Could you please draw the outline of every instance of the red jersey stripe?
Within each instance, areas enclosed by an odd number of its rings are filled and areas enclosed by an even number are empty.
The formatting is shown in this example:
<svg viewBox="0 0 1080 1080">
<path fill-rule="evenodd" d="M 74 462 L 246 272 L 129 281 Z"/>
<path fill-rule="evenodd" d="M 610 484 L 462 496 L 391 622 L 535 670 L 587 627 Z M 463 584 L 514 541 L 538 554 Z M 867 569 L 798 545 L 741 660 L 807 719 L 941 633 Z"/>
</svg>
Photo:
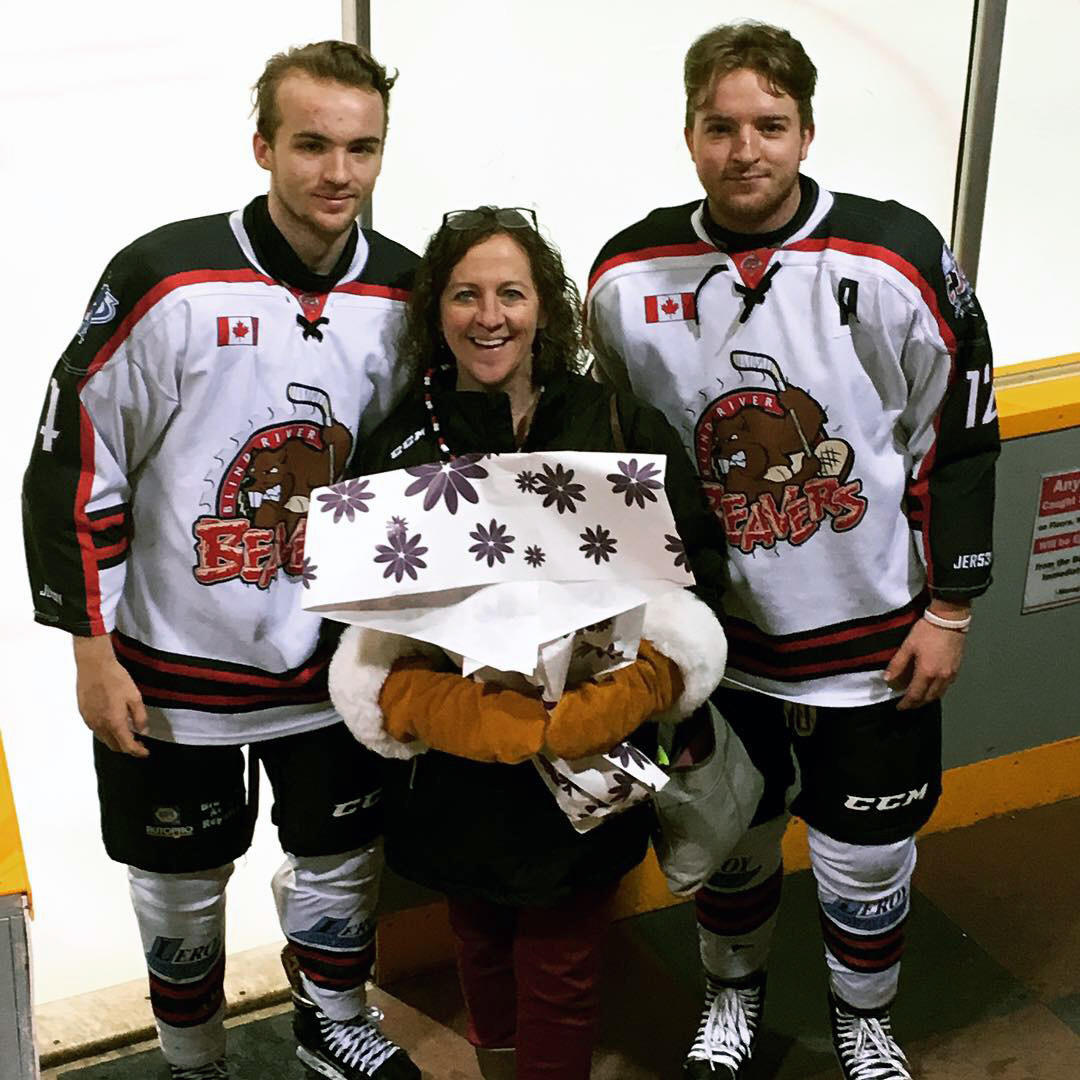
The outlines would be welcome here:
<svg viewBox="0 0 1080 1080">
<path fill-rule="evenodd" d="M 114 635 L 114 646 L 117 653 L 140 665 L 163 673 L 190 677 L 206 681 L 214 681 L 244 686 L 253 686 L 278 690 L 303 688 L 329 664 L 329 656 L 311 662 L 292 678 L 284 679 L 270 674 L 264 675 L 186 664 L 182 662 L 165 660 L 140 651 Z"/>
<path fill-rule="evenodd" d="M 740 656 L 736 649 L 732 650 L 729 666 L 748 673 L 774 677 L 782 681 L 792 681 L 796 678 L 810 678 L 838 672 L 860 670 L 868 665 L 887 664 L 892 658 L 896 650 L 891 648 L 859 656 L 799 665 L 775 664 Z"/>
<path fill-rule="evenodd" d="M 917 611 L 907 611 L 873 622 L 834 632 L 787 641 L 772 638 L 747 624 L 732 622 L 728 624 L 727 631 L 729 638 L 743 640 L 760 644 L 777 653 L 786 653 L 818 648 L 873 635 L 905 625 L 913 624 L 920 616 Z"/>
<path fill-rule="evenodd" d="M 715 246 L 701 241 L 694 242 L 650 247 L 614 256 L 598 266 L 589 279 L 588 291 L 591 291 L 599 277 L 615 267 L 637 261 L 643 261 L 658 258 L 689 256 L 708 254 L 721 254 Z"/>
<path fill-rule="evenodd" d="M 332 292 L 343 292 L 355 295 L 373 296 L 403 302 L 407 301 L 412 294 L 407 290 L 378 285 L 355 282 L 350 282 L 335 286 Z"/>
<path fill-rule="evenodd" d="M 86 513 L 86 507 L 91 497 L 95 470 L 95 432 L 87 411 L 80 400 L 79 406 L 80 438 L 80 470 L 73 513 L 77 542 L 79 546 L 82 564 L 87 616 L 91 635 L 105 634 L 106 628 L 101 611 L 101 590 L 97 563 L 99 557 L 92 536 L 93 525 Z"/>
<path fill-rule="evenodd" d="M 234 708 L 238 711 L 245 711 L 256 705 L 275 706 L 284 706 L 296 704 L 300 702 L 316 702 L 329 699 L 325 688 L 315 688 L 302 693 L 298 692 L 286 698 L 280 693 L 252 695 L 215 695 L 166 690 L 157 687 L 141 685 L 136 682 L 144 697 L 152 701 L 160 699 L 175 702 L 181 705 L 202 705 Z"/>
<path fill-rule="evenodd" d="M 934 317 L 942 338 L 950 355 L 955 354 L 956 340 L 952 330 L 944 319 L 934 290 L 916 267 L 900 255 L 882 246 L 847 240 L 839 237 L 805 239 L 782 247 L 780 251 L 820 251 L 831 249 L 884 262 L 904 275 L 919 291 L 925 304 Z"/>
</svg>

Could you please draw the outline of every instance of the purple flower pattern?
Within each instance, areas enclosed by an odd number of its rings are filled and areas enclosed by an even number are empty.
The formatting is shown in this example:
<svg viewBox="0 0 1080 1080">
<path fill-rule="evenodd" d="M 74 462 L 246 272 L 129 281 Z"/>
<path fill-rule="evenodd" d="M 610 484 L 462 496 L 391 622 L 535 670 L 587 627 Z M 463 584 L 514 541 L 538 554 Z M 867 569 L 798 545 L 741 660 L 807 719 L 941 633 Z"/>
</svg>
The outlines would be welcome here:
<svg viewBox="0 0 1080 1080">
<path fill-rule="evenodd" d="M 646 463 L 639 467 L 637 459 L 633 458 L 628 462 L 618 461 L 619 474 L 608 474 L 607 478 L 612 484 L 613 493 L 624 495 L 626 506 L 637 504 L 639 508 L 644 508 L 646 501 L 657 502 L 654 490 L 662 490 L 664 484 L 654 478 L 660 473 L 658 467 L 652 463 Z"/>
<path fill-rule="evenodd" d="M 550 762 L 542 755 L 537 755 L 533 760 L 537 762 L 543 769 L 554 786 L 560 789 L 567 795 L 572 796 L 575 791 L 575 786 L 569 779 L 555 769 L 554 765 Z"/>
<path fill-rule="evenodd" d="M 316 572 L 318 568 L 316 564 L 312 564 L 310 558 L 305 557 L 299 575 L 304 588 L 310 590 L 310 582 L 316 580 L 317 576 Z"/>
<path fill-rule="evenodd" d="M 450 514 L 456 514 L 459 498 L 474 504 L 478 502 L 478 496 L 470 481 L 487 478 L 489 474 L 478 462 L 485 455 L 471 454 L 454 458 L 449 461 L 407 467 L 405 471 L 417 478 L 406 489 L 404 495 L 411 496 L 424 491 L 423 509 L 428 512 L 442 500 Z"/>
<path fill-rule="evenodd" d="M 536 473 L 528 470 L 524 470 L 516 475 L 516 483 L 520 491 L 524 493 L 534 493 L 537 489 L 538 478 Z"/>
<path fill-rule="evenodd" d="M 321 508 L 323 512 L 334 512 L 333 523 L 339 522 L 344 515 L 351 524 L 355 519 L 356 511 L 367 513 L 368 509 L 365 502 L 374 498 L 374 493 L 365 491 L 371 481 L 355 479 L 334 485 L 328 492 L 317 496 L 317 500 L 324 504 Z"/>
<path fill-rule="evenodd" d="M 584 532 L 578 535 L 585 542 L 578 548 L 583 552 L 586 559 L 594 559 L 597 566 L 603 561 L 608 562 L 611 556 L 616 553 L 617 539 L 612 537 L 609 531 L 598 524 L 595 529 L 586 528 Z"/>
<path fill-rule="evenodd" d="M 560 514 L 567 512 L 576 513 L 575 501 L 585 502 L 584 484 L 573 483 L 574 469 L 564 469 L 560 463 L 553 470 L 545 463 L 543 467 L 544 475 L 536 478 L 535 493 L 544 495 L 543 507 L 548 507 L 554 504 Z"/>
<path fill-rule="evenodd" d="M 469 551 L 475 553 L 476 562 L 483 561 L 486 557 L 488 568 L 493 567 L 496 560 L 500 563 L 505 563 L 505 555 L 513 553 L 512 542 L 516 538 L 512 535 L 506 535 L 506 526 L 498 524 L 493 518 L 488 528 L 484 527 L 482 523 L 477 523 L 476 529 L 469 534 L 477 543 L 469 547 Z"/>
<path fill-rule="evenodd" d="M 625 741 L 616 745 L 607 751 L 608 755 L 618 761 L 625 769 L 633 763 L 643 768 L 651 763 L 649 758 L 641 751 L 630 743 Z"/>
<path fill-rule="evenodd" d="M 676 535 L 665 534 L 665 540 L 669 542 L 665 545 L 665 549 L 675 555 L 674 562 L 675 567 L 683 567 L 688 569 L 687 558 L 684 545 L 680 537 Z"/>
<path fill-rule="evenodd" d="M 625 658 L 625 654 L 612 643 L 605 645 L 594 644 L 583 640 L 576 646 L 575 653 L 578 657 L 594 656 L 600 659 L 605 660 L 612 664 L 621 663 Z"/>
<path fill-rule="evenodd" d="M 546 560 L 546 556 L 542 549 L 537 545 L 532 545 L 525 548 L 524 560 L 530 567 L 537 568 L 541 566 Z"/>
<path fill-rule="evenodd" d="M 616 771 L 613 777 L 613 784 L 609 789 L 607 794 L 613 803 L 624 801 L 633 793 L 634 779 L 628 773 L 621 771 Z"/>
<path fill-rule="evenodd" d="M 406 573 L 413 580 L 417 580 L 417 568 L 424 569 L 427 565 L 421 557 L 428 551 L 428 547 L 418 546 L 422 536 L 419 533 L 410 538 L 405 530 L 392 532 L 388 537 L 388 545 L 376 545 L 377 554 L 373 561 L 377 563 L 388 563 L 382 577 L 387 578 L 393 575 L 399 584 Z"/>
</svg>

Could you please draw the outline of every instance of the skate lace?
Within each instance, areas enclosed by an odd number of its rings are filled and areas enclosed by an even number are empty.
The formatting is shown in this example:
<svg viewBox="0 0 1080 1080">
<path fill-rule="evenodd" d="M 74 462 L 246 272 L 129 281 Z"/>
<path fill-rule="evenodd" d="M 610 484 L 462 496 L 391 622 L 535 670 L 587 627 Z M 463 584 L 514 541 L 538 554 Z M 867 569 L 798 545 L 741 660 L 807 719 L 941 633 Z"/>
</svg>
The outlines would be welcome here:
<svg viewBox="0 0 1080 1080">
<path fill-rule="evenodd" d="M 852 1080 L 912 1080 L 908 1067 L 907 1059 L 891 1034 L 891 1027 L 888 1019 L 840 1013 L 839 1021 L 840 1047 L 844 1062 Z"/>
<path fill-rule="evenodd" d="M 374 1072 L 400 1048 L 383 1034 L 377 1025 L 383 1020 L 384 1014 L 377 1006 L 365 1006 L 358 1016 L 348 1021 L 334 1021 L 320 1012 L 319 1017 L 322 1038 L 327 1049 L 344 1064 L 368 1072 Z"/>
<path fill-rule="evenodd" d="M 757 1022 L 760 1008 L 759 991 L 755 988 L 739 988 L 710 985 L 706 1000 L 707 1007 L 689 1056 L 713 1064 L 722 1064 L 735 1069 L 749 1056 L 753 1041 L 753 1032 Z"/>
</svg>

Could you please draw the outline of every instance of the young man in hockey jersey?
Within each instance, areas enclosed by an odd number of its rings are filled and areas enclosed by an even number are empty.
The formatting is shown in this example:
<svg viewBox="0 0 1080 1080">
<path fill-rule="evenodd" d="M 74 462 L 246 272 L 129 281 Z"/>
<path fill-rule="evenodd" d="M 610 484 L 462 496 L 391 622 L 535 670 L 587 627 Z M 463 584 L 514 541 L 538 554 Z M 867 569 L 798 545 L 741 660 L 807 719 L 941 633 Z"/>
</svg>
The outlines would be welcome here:
<svg viewBox="0 0 1080 1080">
<path fill-rule="evenodd" d="M 600 373 L 658 405 L 681 432 L 728 537 L 727 678 L 715 698 L 767 776 L 766 792 L 751 830 L 697 898 L 700 946 L 708 982 L 704 1013 L 683 1070 L 685 1078 L 744 1077 L 761 1019 L 769 942 L 780 897 L 782 832 L 797 759 L 802 787 L 790 808 L 806 820 L 823 927 L 834 1043 L 846 1080 L 905 1080 L 911 1074 L 891 1029 L 918 828 L 926 822 L 940 793 L 941 697 L 960 667 L 971 602 L 989 585 L 994 462 L 999 448 L 986 327 L 974 294 L 940 235 L 922 216 L 900 205 L 825 191 L 799 171 L 814 135 L 811 101 L 816 73 L 800 44 L 784 30 L 754 23 L 718 27 L 695 42 L 686 56 L 686 141 L 706 199 L 655 211 L 608 242 L 590 275 L 589 314 Z"/>
<path fill-rule="evenodd" d="M 312 499 L 313 489 L 339 481 L 358 439 L 386 415 L 402 383 L 391 350 L 415 256 L 355 221 L 380 172 L 392 78 L 363 48 L 329 40 L 273 56 L 256 85 L 255 159 L 269 173 L 270 193 L 233 212 L 170 224 L 137 240 L 113 258 L 52 378 L 24 486 L 25 532 L 36 619 L 73 634 L 79 709 L 93 733 L 105 849 L 127 866 L 161 1044 L 174 1080 L 226 1077 L 223 991 L 225 886 L 254 828 L 258 760 L 274 788 L 273 816 L 286 857 L 272 884 L 281 924 L 299 970 L 294 997 L 298 1056 L 318 1074 L 343 1080 L 419 1078 L 407 1054 L 382 1034 L 364 996 L 373 957 L 374 910 L 381 866 L 378 774 L 371 755 L 350 736 L 328 701 L 327 668 L 334 645 L 318 617 L 301 609 L 304 590 L 319 569 L 303 556 L 306 512 L 361 513 L 365 496 L 354 482 Z M 250 785 L 245 792 L 244 744 L 249 745 Z"/>
</svg>

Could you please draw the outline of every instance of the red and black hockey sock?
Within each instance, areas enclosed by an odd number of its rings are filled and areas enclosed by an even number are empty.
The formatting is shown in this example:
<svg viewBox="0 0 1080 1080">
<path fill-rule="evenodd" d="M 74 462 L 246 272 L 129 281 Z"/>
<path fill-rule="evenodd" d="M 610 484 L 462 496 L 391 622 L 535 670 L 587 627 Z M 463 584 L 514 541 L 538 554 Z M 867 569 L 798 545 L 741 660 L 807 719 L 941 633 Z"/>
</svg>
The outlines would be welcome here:
<svg viewBox="0 0 1080 1080">
<path fill-rule="evenodd" d="M 784 815 L 749 830 L 720 869 L 695 896 L 702 962 L 707 973 L 726 981 L 738 980 L 764 968 L 780 903 L 783 875 L 780 843 L 787 820 Z"/>
<path fill-rule="evenodd" d="M 303 989 L 323 1013 L 335 1020 L 349 1020 L 358 1014 L 367 999 L 365 985 L 370 976 L 375 954 L 375 913 L 382 863 L 381 845 L 375 845 L 332 856 L 288 856 L 273 878 L 273 888 L 281 925 L 299 967 Z"/>
<path fill-rule="evenodd" d="M 887 1006 L 896 995 L 905 940 L 904 930 L 910 908 L 910 882 L 915 860 L 915 845 L 912 837 L 889 845 L 846 845 L 811 828 L 810 833 L 811 859 L 818 887 L 819 910 L 832 993 L 856 1009 L 871 1010 Z"/>
<path fill-rule="evenodd" d="M 158 874 L 129 867 L 130 890 L 148 967 L 151 1005 L 165 1058 L 171 1065 L 200 1066 L 222 1057 L 225 1051 L 224 1015 L 225 929 L 225 886 L 234 868 L 230 865 L 192 875 Z"/>
</svg>

